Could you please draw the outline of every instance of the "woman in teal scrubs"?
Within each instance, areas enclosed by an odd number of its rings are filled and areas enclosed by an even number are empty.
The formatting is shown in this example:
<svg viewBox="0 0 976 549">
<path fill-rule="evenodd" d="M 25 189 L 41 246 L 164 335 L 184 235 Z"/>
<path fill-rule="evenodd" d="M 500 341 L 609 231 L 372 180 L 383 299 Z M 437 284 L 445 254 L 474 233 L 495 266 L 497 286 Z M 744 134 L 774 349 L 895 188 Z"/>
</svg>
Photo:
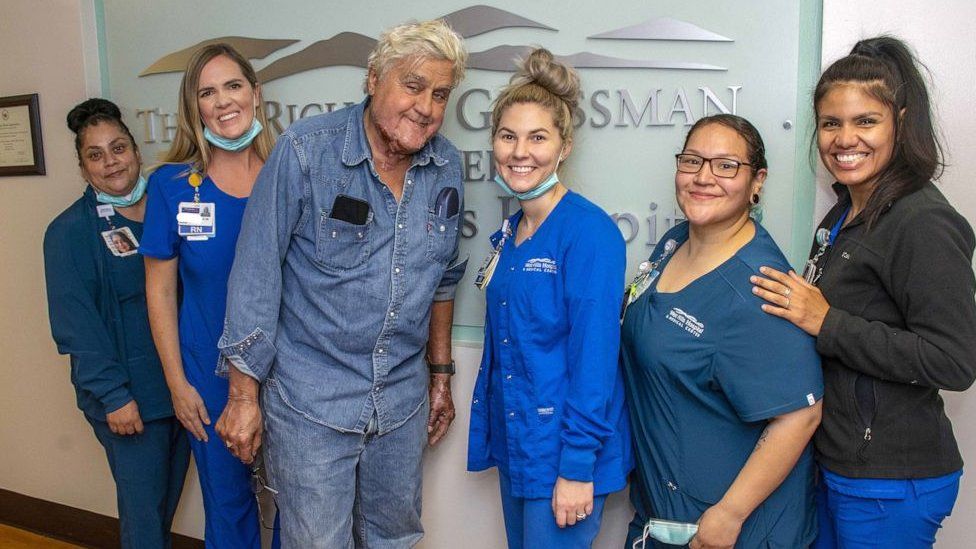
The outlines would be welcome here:
<svg viewBox="0 0 976 549">
<path fill-rule="evenodd" d="M 676 160 L 675 188 L 677 201 L 687 220 L 666 233 L 629 289 L 622 331 L 622 355 L 638 465 L 630 489 L 636 511 L 628 539 L 642 539 L 649 518 L 697 524 L 697 533 L 690 541 L 691 548 L 736 547 L 805 547 L 815 538 L 813 466 L 808 443 L 820 420 L 822 377 L 813 339 L 788 322 L 764 314 L 751 290 L 750 277 L 763 265 L 789 266 L 767 231 L 750 216 L 750 208 L 758 206 L 767 171 L 763 143 L 755 127 L 735 115 L 717 115 L 699 120 L 691 129 Z M 681 526 L 656 525 L 650 530 L 657 541 L 688 543 Z"/>
<path fill-rule="evenodd" d="M 256 501 L 250 487 L 250 469 L 233 455 L 216 434 L 213 423 L 227 405 L 246 404 L 257 395 L 228 398 L 228 382 L 214 373 L 218 361 L 217 343 L 223 324 L 228 280 L 241 221 L 252 186 L 272 147 L 255 72 L 247 60 L 225 43 L 200 48 L 190 60 L 181 85 L 178 126 L 173 145 L 149 180 L 145 233 L 140 251 L 146 258 L 147 296 L 153 335 L 161 357 L 177 416 L 192 436 L 191 446 L 200 477 L 205 511 L 205 540 L 207 547 L 260 548 L 260 521 Z M 183 295 L 178 301 L 178 280 Z"/>
<path fill-rule="evenodd" d="M 146 180 L 142 177 L 139 150 L 116 105 L 104 99 L 89 99 L 71 110 L 67 118 L 69 128 L 76 134 L 75 146 L 82 174 L 89 185 L 82 196 L 49 225 L 44 240 L 45 269 L 51 328 L 60 353 L 70 355 L 72 382 L 76 389 L 78 404 L 106 452 L 116 484 L 122 548 L 159 549 L 171 546 L 170 529 L 182 490 L 189 459 L 188 438 L 174 415 L 158 356 L 150 334 L 146 306 L 143 265 L 135 250 L 143 235 Z"/>
</svg>

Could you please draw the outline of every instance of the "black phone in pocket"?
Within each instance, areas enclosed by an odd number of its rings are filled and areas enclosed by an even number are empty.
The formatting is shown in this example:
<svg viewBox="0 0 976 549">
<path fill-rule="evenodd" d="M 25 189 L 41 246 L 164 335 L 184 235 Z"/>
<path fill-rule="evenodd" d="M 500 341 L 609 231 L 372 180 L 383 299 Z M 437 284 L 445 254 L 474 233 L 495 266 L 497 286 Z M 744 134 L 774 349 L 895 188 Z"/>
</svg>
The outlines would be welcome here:
<svg viewBox="0 0 976 549">
<path fill-rule="evenodd" d="M 329 217 L 343 221 L 355 225 L 365 225 L 368 219 L 370 209 L 368 202 L 342 194 L 339 194 L 334 200 Z"/>
</svg>

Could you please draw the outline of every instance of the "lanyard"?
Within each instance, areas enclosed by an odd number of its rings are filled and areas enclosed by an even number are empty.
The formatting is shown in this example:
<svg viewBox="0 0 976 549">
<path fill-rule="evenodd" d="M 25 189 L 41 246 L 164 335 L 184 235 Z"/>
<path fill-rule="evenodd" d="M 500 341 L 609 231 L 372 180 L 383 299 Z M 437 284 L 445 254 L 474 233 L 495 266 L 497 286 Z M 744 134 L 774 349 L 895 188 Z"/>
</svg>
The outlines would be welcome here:
<svg viewBox="0 0 976 549">
<path fill-rule="evenodd" d="M 816 284 L 822 275 L 823 267 L 819 265 L 820 259 L 835 242 L 852 207 L 848 206 L 842 213 L 839 218 L 834 224 L 828 232 L 824 227 L 818 230 L 816 236 L 816 240 L 820 247 L 811 259 L 808 260 L 805 266 L 803 276 L 806 281 L 811 284 Z"/>
</svg>

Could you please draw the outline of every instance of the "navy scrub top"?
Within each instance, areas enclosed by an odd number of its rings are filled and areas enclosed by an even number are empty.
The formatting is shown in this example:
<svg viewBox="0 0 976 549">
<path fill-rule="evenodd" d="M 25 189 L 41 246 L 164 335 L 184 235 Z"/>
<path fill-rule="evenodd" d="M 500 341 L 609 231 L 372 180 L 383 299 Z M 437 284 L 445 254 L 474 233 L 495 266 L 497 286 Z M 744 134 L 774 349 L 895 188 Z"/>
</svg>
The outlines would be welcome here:
<svg viewBox="0 0 976 549">
<path fill-rule="evenodd" d="M 628 307 L 622 329 L 622 358 L 637 456 L 637 473 L 632 480 L 631 498 L 637 512 L 631 526 L 631 539 L 651 517 L 695 523 L 703 512 L 721 499 L 750 456 L 769 419 L 811 405 L 823 396 L 823 381 L 814 339 L 786 320 L 762 312 L 762 300 L 752 294 L 749 279 L 763 264 L 785 272 L 791 268 L 771 237 L 757 222 L 755 237 L 722 265 L 674 293 L 657 293 L 655 283 Z M 814 466 L 809 445 L 788 477 L 745 521 L 736 547 L 807 547 L 815 535 L 813 492 Z M 661 259 L 666 241 L 674 239 L 679 246 L 688 239 L 688 223 L 682 223 L 667 232 L 650 258 Z M 657 267 L 662 273 L 670 255 Z"/>
</svg>

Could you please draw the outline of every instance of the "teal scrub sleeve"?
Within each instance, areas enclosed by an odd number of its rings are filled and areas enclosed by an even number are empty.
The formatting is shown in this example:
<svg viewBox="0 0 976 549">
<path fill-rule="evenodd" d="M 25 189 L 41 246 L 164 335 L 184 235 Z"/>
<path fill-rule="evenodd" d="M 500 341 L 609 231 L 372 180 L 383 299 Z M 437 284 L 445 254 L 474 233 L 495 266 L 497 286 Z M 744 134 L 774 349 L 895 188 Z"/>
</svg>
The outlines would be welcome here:
<svg viewBox="0 0 976 549">
<path fill-rule="evenodd" d="M 823 382 L 819 356 L 816 351 L 814 339 L 788 321 L 762 312 L 757 298 L 750 295 L 741 310 L 729 317 L 735 320 L 722 327 L 724 335 L 717 348 L 713 364 L 715 378 L 739 417 L 746 422 L 766 420 L 813 404 L 823 396 Z"/>
<path fill-rule="evenodd" d="M 100 402 L 106 414 L 115 411 L 134 399 L 129 388 L 128 372 L 119 359 L 114 341 L 96 306 L 97 278 L 91 258 L 80 258 L 80 254 L 91 251 L 92 247 L 80 240 L 86 236 L 51 226 L 46 233 L 43 246 L 49 315 L 52 332 L 59 353 L 70 355 L 74 383 L 77 389 L 91 394 Z"/>
<path fill-rule="evenodd" d="M 559 476 L 570 480 L 592 482 L 597 455 L 603 444 L 614 432 L 614 426 L 608 417 L 609 401 L 613 394 L 617 371 L 620 334 L 619 311 L 625 272 L 625 244 L 620 232 L 609 218 L 601 212 L 602 216 L 584 225 L 574 236 L 564 260 L 565 291 L 570 329 L 567 346 L 569 387 L 564 406 L 562 440 L 559 468 Z"/>
</svg>

